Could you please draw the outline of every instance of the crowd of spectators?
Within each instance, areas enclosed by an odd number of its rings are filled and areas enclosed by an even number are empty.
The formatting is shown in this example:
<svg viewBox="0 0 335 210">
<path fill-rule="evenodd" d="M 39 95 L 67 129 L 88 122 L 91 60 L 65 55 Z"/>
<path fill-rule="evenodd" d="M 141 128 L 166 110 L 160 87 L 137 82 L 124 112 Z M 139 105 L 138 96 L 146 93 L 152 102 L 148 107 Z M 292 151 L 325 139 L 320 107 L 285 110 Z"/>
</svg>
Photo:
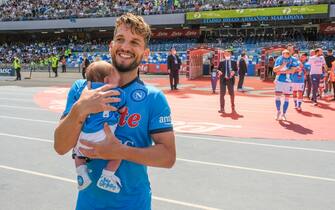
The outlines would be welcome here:
<svg viewBox="0 0 335 210">
<path fill-rule="evenodd" d="M 123 13 L 128 12 L 144 15 L 172 13 L 182 13 L 190 11 L 200 11 L 224 9 L 230 9 L 277 6 L 294 5 L 302 5 L 311 4 L 328 3 L 330 0 L 28 0 L 24 1 L 20 0 L 8 0 L 0 6 L 0 21 L 40 20 L 53 19 L 61 19 L 68 18 L 74 21 L 76 18 L 99 17 L 119 16 Z"/>
<path fill-rule="evenodd" d="M 296 31 L 279 34 L 256 34 L 247 36 L 242 34 L 233 36 L 219 34 L 217 37 L 215 34 L 203 34 L 204 38 L 202 41 L 202 37 L 190 39 L 182 38 L 170 40 L 164 39 L 154 39 L 150 41 L 150 48 L 151 52 L 166 52 L 172 47 L 176 47 L 179 52 L 186 52 L 187 49 L 197 46 L 202 43 L 206 43 L 205 45 L 212 47 L 225 48 L 229 47 L 234 48 L 246 49 L 246 48 L 258 50 L 264 47 L 282 43 L 297 43 L 301 49 L 306 48 L 323 47 L 326 49 L 335 47 L 335 37 L 330 35 L 324 35 L 317 33 L 314 31 L 308 31 L 302 34 Z M 108 55 L 108 44 L 109 40 L 105 40 L 101 39 L 97 40 L 81 40 L 75 36 L 73 37 L 52 39 L 35 42 L 31 40 L 27 40 L 26 42 L 12 42 L 0 43 L 0 63 L 12 63 L 14 56 L 18 55 L 23 63 L 38 62 L 46 58 L 51 56 L 52 53 L 62 56 L 66 49 L 71 49 L 74 55 L 86 52 L 107 53 Z"/>
<path fill-rule="evenodd" d="M 59 39 L 55 40 L 52 40 L 36 42 L 10 42 L 0 43 L 0 63 L 11 63 L 15 55 L 18 55 L 21 59 L 23 63 L 28 63 L 32 61 L 37 62 L 46 58 L 54 54 L 61 56 L 65 54 L 65 50 L 70 49 L 74 52 L 104 52 L 108 51 L 108 42 L 103 40 L 92 40 L 92 41 L 68 39 Z"/>
</svg>

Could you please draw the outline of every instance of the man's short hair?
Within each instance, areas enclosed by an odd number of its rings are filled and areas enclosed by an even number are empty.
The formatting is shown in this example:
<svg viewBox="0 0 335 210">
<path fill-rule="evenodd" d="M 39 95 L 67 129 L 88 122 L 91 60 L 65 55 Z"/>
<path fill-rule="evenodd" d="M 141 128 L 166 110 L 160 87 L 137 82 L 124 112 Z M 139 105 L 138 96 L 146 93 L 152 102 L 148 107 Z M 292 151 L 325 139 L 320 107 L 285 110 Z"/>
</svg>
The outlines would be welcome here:
<svg viewBox="0 0 335 210">
<path fill-rule="evenodd" d="M 308 57 L 308 54 L 306 53 L 302 53 L 301 56 L 305 56 Z"/>
<path fill-rule="evenodd" d="M 152 33 L 151 32 L 150 26 L 147 24 L 141 16 L 138 16 L 131 13 L 127 13 L 117 18 L 115 25 L 114 36 L 116 35 L 117 31 L 118 28 L 123 24 L 124 24 L 130 27 L 132 32 L 133 33 L 141 36 L 144 38 L 145 46 L 147 47 L 149 44 L 150 38 Z"/>
<path fill-rule="evenodd" d="M 333 53 L 333 50 L 331 49 L 326 50 L 329 52 L 327 53 Z"/>
</svg>

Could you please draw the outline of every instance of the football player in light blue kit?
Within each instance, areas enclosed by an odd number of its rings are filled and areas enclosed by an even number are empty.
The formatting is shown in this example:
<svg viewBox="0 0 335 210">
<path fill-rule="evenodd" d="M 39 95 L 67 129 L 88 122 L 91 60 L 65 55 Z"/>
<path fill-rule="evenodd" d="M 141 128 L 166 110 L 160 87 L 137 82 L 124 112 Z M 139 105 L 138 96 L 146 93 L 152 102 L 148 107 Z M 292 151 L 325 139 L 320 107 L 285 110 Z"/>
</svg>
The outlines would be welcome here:
<svg viewBox="0 0 335 210">
<path fill-rule="evenodd" d="M 108 124 L 113 133 L 116 128 L 120 114 L 117 112 L 105 111 L 98 113 L 89 115 L 86 119 L 84 123 L 78 140 L 83 139 L 94 142 L 98 142 L 104 140 L 106 136 L 103 130 L 104 126 L 104 122 Z M 90 64 L 86 71 L 86 79 L 91 82 L 91 88 L 94 89 L 98 88 L 108 83 L 118 86 L 120 77 L 118 72 L 114 69 L 112 65 L 104 61 L 98 61 Z M 120 164 L 121 160 L 110 160 L 101 175 L 96 185 L 101 189 L 116 193 L 120 192 L 121 183 L 120 179 L 115 174 Z M 79 148 L 84 147 L 79 140 L 74 150 L 73 156 L 75 160 L 76 169 L 77 173 L 78 189 L 82 190 L 88 187 L 92 182 L 89 176 L 86 161 L 87 158 L 80 152 Z M 77 92 L 70 91 L 69 98 L 79 98 L 83 89 L 85 88 L 87 84 L 86 80 L 78 80 L 75 84 Z M 122 90 L 119 88 L 121 101 L 117 103 L 113 105 L 120 110 L 125 106 L 125 96 Z M 70 108 L 68 103 L 66 110 Z"/>
<path fill-rule="evenodd" d="M 301 111 L 301 107 L 303 99 L 303 94 L 305 79 L 305 75 L 309 74 L 311 67 L 309 63 L 307 62 L 308 58 L 308 57 L 307 53 L 303 53 L 300 57 L 299 66 L 296 72 L 293 73 L 292 78 L 292 82 L 293 98 L 295 105 L 295 109 L 296 107 L 297 111 Z M 298 55 L 296 54 L 295 58 L 299 59 Z"/>
<path fill-rule="evenodd" d="M 289 100 L 290 96 L 292 93 L 292 83 L 287 81 L 286 78 L 286 74 L 290 74 L 294 73 L 296 69 L 299 65 L 298 60 L 292 56 L 291 55 L 289 50 L 285 49 L 282 53 L 282 56 L 280 56 L 276 59 L 274 67 L 274 72 L 279 76 L 277 81 L 275 81 L 275 102 L 277 110 L 276 120 L 280 120 L 280 116 L 282 120 L 287 120 L 286 115 L 287 110 L 289 105 Z M 285 96 L 285 100 L 283 106 L 283 112 L 281 115 L 281 97 L 283 93 Z M 282 70 L 285 69 L 285 71 Z"/>
<path fill-rule="evenodd" d="M 100 142 L 92 142 L 81 140 L 82 144 L 90 149 L 81 148 L 80 151 L 87 157 L 91 159 L 87 164 L 92 183 L 96 183 L 109 160 L 123 160 L 115 174 L 122 182 L 120 193 L 114 193 L 101 189 L 94 184 L 90 184 L 86 189 L 79 191 L 76 209 L 81 210 L 138 210 L 151 210 L 151 189 L 147 171 L 147 166 L 170 168 L 174 165 L 176 158 L 175 139 L 171 119 L 171 112 L 164 94 L 159 90 L 142 82 L 137 76 L 138 68 L 144 55 L 149 52 L 148 45 L 151 33 L 149 25 L 145 23 L 142 17 L 131 14 L 124 14 L 116 20 L 113 42 L 109 45 L 114 68 L 120 73 L 120 86 L 125 93 L 127 104 L 125 110 L 121 115 L 118 125 L 115 131 L 115 137 L 107 125 L 103 126 L 107 138 Z M 106 85 L 100 88 L 94 89 L 85 88 L 79 99 L 68 96 L 68 107 L 73 107 L 67 109 L 64 116 L 55 131 L 55 150 L 60 154 L 65 154 L 75 146 L 83 123 L 88 114 L 109 110 L 115 111 L 116 107 L 106 104 L 121 100 L 114 97 L 119 93 L 114 90 L 110 90 L 111 86 Z M 70 91 L 77 91 L 77 87 L 73 86 Z"/>
</svg>

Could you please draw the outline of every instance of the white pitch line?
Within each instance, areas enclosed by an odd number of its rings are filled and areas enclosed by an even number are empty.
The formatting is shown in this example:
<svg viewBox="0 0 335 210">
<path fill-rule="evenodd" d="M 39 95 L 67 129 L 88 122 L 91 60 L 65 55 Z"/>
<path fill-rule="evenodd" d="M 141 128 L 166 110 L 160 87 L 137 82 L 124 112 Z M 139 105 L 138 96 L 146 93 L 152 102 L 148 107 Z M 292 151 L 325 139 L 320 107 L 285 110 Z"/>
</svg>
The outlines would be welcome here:
<svg viewBox="0 0 335 210">
<path fill-rule="evenodd" d="M 210 210 L 218 210 L 220 209 L 205 206 L 201 205 L 194 204 L 178 201 L 164 198 L 153 196 L 152 195 L 153 199 L 166 202 L 170 203 L 177 204 L 181 205 L 195 208 L 199 209 Z"/>
<path fill-rule="evenodd" d="M 24 139 L 32 141 L 37 141 L 41 142 L 54 143 L 54 141 L 47 139 L 37 138 L 33 137 L 29 137 L 17 135 L 10 134 L 4 133 L 0 133 L 0 136 L 12 137 L 20 139 Z"/>
<path fill-rule="evenodd" d="M 296 177 L 302 178 L 319 180 L 324 181 L 335 182 L 335 179 L 333 178 L 322 177 L 306 175 L 302 174 L 298 174 L 285 172 L 278 171 L 268 170 L 253 168 L 225 164 L 208 162 L 202 161 L 192 160 L 180 158 L 177 158 L 178 161 L 181 161 L 186 162 L 199 164 L 213 166 L 217 166 L 227 168 L 237 169 L 242 170 L 259 172 L 263 173 L 280 175 Z"/>
<path fill-rule="evenodd" d="M 33 171 L 27 170 L 16 168 L 11 167 L 3 165 L 0 165 L 0 168 L 16 171 L 25 173 L 34 175 L 39 176 L 45 177 L 49 178 L 63 181 L 67 182 L 76 183 L 76 181 L 71 179 L 61 177 L 47 174 L 37 172 Z"/>
<path fill-rule="evenodd" d="M 183 137 L 187 139 L 193 139 L 207 141 L 223 142 L 228 143 L 240 144 L 251 145 L 269 147 L 285 149 L 298 150 L 316 152 L 331 153 L 335 154 L 335 151 L 333 150 L 316 149 L 312 148 L 298 147 L 289 146 L 281 145 L 268 144 L 260 143 L 248 142 L 237 140 L 229 140 L 213 138 L 204 137 L 188 136 L 189 135 L 176 134 L 177 137 Z"/>
<path fill-rule="evenodd" d="M 19 109 L 25 109 L 34 110 L 47 111 L 47 109 L 35 107 L 19 106 L 4 105 L 0 105 L 0 107 L 8 108 Z"/>
<path fill-rule="evenodd" d="M 77 182 L 74 180 L 62 177 L 52 175 L 28 170 L 11 167 L 3 165 L 0 165 L 0 168 L 10 170 L 24 173 L 48 178 L 62 181 L 76 184 Z M 219 209 L 201 205 L 185 202 L 170 199 L 154 196 L 151 197 L 156 200 L 165 202 L 170 203 L 176 204 L 184 206 L 192 207 L 197 209 L 210 210 L 219 210 Z"/>
<path fill-rule="evenodd" d="M 27 94 L 23 94 L 22 92 L 18 91 L 14 93 L 10 93 L 6 91 L 7 92 L 0 92 L 0 94 L 1 98 L 4 94 L 5 97 L 9 95 L 12 96 L 18 97 L 19 96 L 27 96 L 31 97 L 35 94 L 32 92 L 31 92 Z"/>
<path fill-rule="evenodd" d="M 316 149 L 312 148 L 297 147 L 281 145 L 267 144 L 259 143 L 247 142 L 236 140 L 237 141 L 228 140 L 216 139 L 204 137 L 199 137 L 191 136 L 180 134 L 176 134 L 176 136 L 201 140 L 212 141 L 219 142 L 223 142 L 239 144 L 251 145 L 269 147 L 278 148 L 295 150 L 308 151 L 314 152 L 333 153 L 334 155 L 335 151 L 333 150 Z M 26 118 L 22 118 L 7 116 L 0 115 L 0 118 L 8 119 L 19 120 L 35 122 L 39 122 L 52 124 L 56 124 L 59 122 L 55 121 L 51 121 L 32 119 Z"/>
<path fill-rule="evenodd" d="M 33 102 L 33 99 L 27 100 L 29 99 L 23 99 L 9 98 L 0 97 L 0 100 L 13 101 L 29 102 Z"/>
<path fill-rule="evenodd" d="M 209 162 L 194 160 L 185 159 L 181 158 L 177 158 L 178 161 L 181 161 L 193 163 L 204 165 L 214 166 L 218 166 L 228 168 L 238 169 L 243 170 L 259 172 L 271 174 L 290 176 L 304 178 L 315 179 L 319 180 L 335 182 L 335 179 L 331 178 L 329 178 L 314 176 L 299 174 L 291 173 L 276 171 L 268 170 L 253 168 L 225 164 Z M 38 141 L 50 143 L 54 143 L 53 142 L 52 140 L 36 138 L 31 137 L 27 137 L 9 134 L 0 133 L 0 135 L 19 138 L 22 138 L 33 141 Z"/>
<path fill-rule="evenodd" d="M 216 139 L 204 137 L 199 137 L 184 135 L 180 134 L 176 134 L 176 136 L 195 139 L 200 140 L 212 141 L 219 142 L 223 142 L 239 144 L 251 145 L 269 147 L 278 148 L 295 150 L 308 151 L 314 152 L 333 153 L 334 155 L 335 151 L 333 150 L 316 149 L 312 148 L 296 147 L 280 145 L 267 144 L 259 143 L 247 142 L 241 141 L 235 140 L 237 141 L 228 140 Z M 51 121 L 32 119 L 26 118 L 22 118 L 6 116 L 0 115 L 0 118 L 8 119 L 19 120 L 35 122 L 39 122 L 52 124 L 56 124 L 59 122 L 55 121 Z"/>
<path fill-rule="evenodd" d="M 59 122 L 53 121 L 41 120 L 33 119 L 23 118 L 15 117 L 0 115 L 0 118 L 6 119 L 21 120 L 25 121 L 38 122 L 53 124 L 57 124 Z"/>
</svg>

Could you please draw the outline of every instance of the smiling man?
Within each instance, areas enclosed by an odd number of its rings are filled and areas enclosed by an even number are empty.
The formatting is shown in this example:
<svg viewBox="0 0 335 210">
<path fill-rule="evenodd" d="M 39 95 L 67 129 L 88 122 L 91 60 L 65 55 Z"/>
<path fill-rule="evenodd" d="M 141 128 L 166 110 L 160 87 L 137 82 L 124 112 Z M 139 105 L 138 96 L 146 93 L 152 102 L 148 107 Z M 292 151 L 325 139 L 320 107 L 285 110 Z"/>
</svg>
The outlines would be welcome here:
<svg viewBox="0 0 335 210">
<path fill-rule="evenodd" d="M 110 45 L 110 53 L 115 67 L 121 75 L 120 86 L 126 94 L 127 105 L 119 120 L 119 123 L 114 136 L 107 125 L 105 126 L 106 140 L 94 144 L 81 139 L 82 144 L 88 146 L 88 149 L 81 149 L 82 153 L 89 158 L 88 170 L 92 183 L 88 188 L 79 192 L 76 210 L 112 209 L 129 210 L 137 209 L 146 210 L 151 209 L 151 190 L 147 170 L 147 166 L 170 168 L 175 162 L 176 157 L 175 144 L 175 138 L 172 126 L 170 109 L 165 97 L 162 92 L 155 88 L 144 84 L 137 76 L 138 68 L 143 57 L 148 48 L 148 44 L 151 34 L 150 27 L 144 22 L 143 18 L 132 14 L 125 14 L 117 19 L 113 41 Z M 62 155 L 68 152 L 75 146 L 83 123 L 89 114 L 105 111 L 116 111 L 115 107 L 109 104 L 120 100 L 116 97 L 119 93 L 109 85 L 96 89 L 85 88 L 79 99 L 74 97 L 74 93 L 79 91 L 80 82 L 76 81 L 72 87 L 69 93 L 66 109 L 62 118 L 55 132 L 55 150 Z M 122 180 L 121 192 L 113 193 L 102 190 L 95 185 L 108 160 L 119 159 L 123 161 L 115 174 Z"/>
</svg>

